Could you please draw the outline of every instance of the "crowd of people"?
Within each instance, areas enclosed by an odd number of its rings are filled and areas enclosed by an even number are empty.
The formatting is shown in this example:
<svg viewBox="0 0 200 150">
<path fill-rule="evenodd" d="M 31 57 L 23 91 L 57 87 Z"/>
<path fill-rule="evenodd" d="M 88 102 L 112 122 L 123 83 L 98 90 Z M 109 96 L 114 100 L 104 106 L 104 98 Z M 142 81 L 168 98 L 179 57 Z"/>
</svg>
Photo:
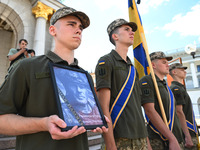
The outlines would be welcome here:
<svg viewBox="0 0 200 150">
<path fill-rule="evenodd" d="M 154 52 L 149 55 L 152 67 L 155 74 L 156 82 L 160 93 L 167 122 L 164 121 L 157 94 L 151 74 L 143 77 L 139 80 L 138 72 L 127 55 L 129 47 L 133 45 L 135 31 L 137 30 L 137 24 L 133 22 L 129 22 L 123 19 L 116 19 L 108 25 L 107 31 L 110 41 L 115 47 L 110 53 L 99 58 L 95 69 L 97 97 L 106 120 L 108 127 L 98 127 L 92 130 L 92 132 L 98 132 L 103 134 L 104 141 L 102 145 L 102 149 L 113 150 L 170 150 L 197 149 L 198 142 L 196 137 L 197 133 L 196 129 L 196 125 L 193 113 L 191 100 L 187 92 L 183 83 L 186 76 L 185 67 L 178 63 L 170 65 L 168 61 L 172 60 L 172 56 L 166 56 L 162 51 Z M 63 132 L 60 128 L 66 128 L 69 114 L 67 112 L 64 120 L 58 117 L 58 112 L 49 66 L 49 62 L 82 70 L 84 71 L 78 64 L 78 62 L 74 55 L 74 50 L 78 48 L 81 43 L 83 30 L 91 24 L 89 18 L 85 13 L 69 7 L 64 7 L 57 10 L 51 18 L 50 23 L 49 32 L 55 41 L 55 46 L 53 51 L 48 51 L 45 55 L 34 57 L 34 50 L 28 51 L 27 46 L 28 42 L 24 39 L 19 40 L 19 49 L 11 49 L 8 56 L 11 63 L 8 74 L 0 89 L 0 134 L 13 135 L 17 135 L 16 146 L 16 150 L 53 150 L 57 149 L 62 150 L 66 149 L 75 150 L 88 150 L 87 134 L 84 126 L 75 126 L 71 129 Z M 67 92 L 73 92 L 76 90 L 72 86 L 70 90 L 61 87 L 72 81 L 67 81 L 62 74 L 57 74 L 62 76 L 63 81 L 59 81 L 62 93 L 67 96 Z M 82 103 L 81 108 L 75 108 L 83 110 L 85 115 L 93 111 L 87 107 L 92 107 L 96 105 L 91 102 L 88 104 Z M 167 84 L 165 78 L 169 73 L 174 79 L 170 88 Z M 73 83 L 79 85 L 83 90 L 86 86 L 82 83 L 73 81 Z M 141 110 L 143 106 L 146 118 Z M 30 59 L 23 59 L 28 57 L 33 57 Z"/>
</svg>

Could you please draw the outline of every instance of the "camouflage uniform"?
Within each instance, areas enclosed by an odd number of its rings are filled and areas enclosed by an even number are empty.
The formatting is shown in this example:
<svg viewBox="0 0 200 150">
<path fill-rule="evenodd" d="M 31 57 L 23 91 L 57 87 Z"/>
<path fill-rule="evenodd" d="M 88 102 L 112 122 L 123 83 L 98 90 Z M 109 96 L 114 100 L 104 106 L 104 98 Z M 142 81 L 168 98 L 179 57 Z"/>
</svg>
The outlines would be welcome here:
<svg viewBox="0 0 200 150">
<path fill-rule="evenodd" d="M 148 147 L 146 138 L 131 139 L 123 138 L 118 138 L 120 139 L 115 139 L 115 142 L 118 150 L 148 150 L 148 148 L 146 147 Z M 106 147 L 104 142 L 101 147 L 101 150 L 106 150 Z"/>
<path fill-rule="evenodd" d="M 188 68 L 179 63 L 173 63 L 175 64 L 171 64 L 169 68 L 170 73 L 173 69 L 185 69 L 186 70 Z"/>
<path fill-rule="evenodd" d="M 154 52 L 150 54 L 150 58 L 151 60 L 152 61 L 156 59 L 160 59 L 164 58 L 168 60 L 168 61 L 172 60 L 173 57 L 169 56 L 166 56 L 163 52 L 159 51 L 158 52 Z"/>
<path fill-rule="evenodd" d="M 192 137 L 192 141 L 194 145 L 192 148 L 186 148 L 185 146 L 185 150 L 198 150 L 198 142 L 197 137 Z"/>
<path fill-rule="evenodd" d="M 158 139 L 149 139 L 151 146 L 153 150 L 166 150 L 164 149 L 168 150 L 169 148 L 169 146 L 167 142 L 165 144 L 162 140 Z M 180 143 L 179 144 L 180 148 L 183 150 L 184 150 L 184 143 L 182 142 Z"/>
<path fill-rule="evenodd" d="M 85 13 L 81 12 L 69 7 L 64 7 L 56 11 L 56 13 L 52 16 L 50 21 L 50 25 L 54 25 L 57 21 L 58 20 L 68 15 L 73 15 L 79 18 L 83 26 L 83 29 L 87 28 L 89 26 L 90 22 L 89 18 Z"/>
<path fill-rule="evenodd" d="M 147 142 L 146 138 L 133 139 L 129 139 L 121 138 L 119 139 L 117 139 L 115 140 L 116 144 L 118 150 L 148 150 L 147 146 Z"/>
<path fill-rule="evenodd" d="M 122 19 L 117 19 L 115 20 L 109 25 L 107 29 L 107 34 L 108 32 L 110 42 L 114 45 L 115 45 L 115 43 L 111 37 L 114 30 L 119 27 L 123 25 L 127 25 L 131 27 L 134 32 L 137 30 L 137 24 L 133 22 L 127 22 L 126 20 Z"/>
<path fill-rule="evenodd" d="M 121 26 L 124 25 L 129 25 L 135 33 L 136 29 L 137 31 L 137 24 L 133 22 L 127 22 L 126 20 L 122 19 L 117 19 L 115 20 L 109 25 L 107 29 L 107 30 L 109 36 L 115 28 L 116 30 L 116 28 Z"/>
</svg>

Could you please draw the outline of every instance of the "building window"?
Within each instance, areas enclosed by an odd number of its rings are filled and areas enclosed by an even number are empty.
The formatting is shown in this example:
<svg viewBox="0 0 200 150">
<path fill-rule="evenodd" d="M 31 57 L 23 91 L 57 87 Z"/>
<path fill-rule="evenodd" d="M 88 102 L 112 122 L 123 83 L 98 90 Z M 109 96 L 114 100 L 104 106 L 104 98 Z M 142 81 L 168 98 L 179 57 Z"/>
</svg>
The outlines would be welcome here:
<svg viewBox="0 0 200 150">
<path fill-rule="evenodd" d="M 196 77 L 198 78 L 198 80 L 199 86 L 200 88 L 200 75 Z"/>
<path fill-rule="evenodd" d="M 194 88 L 193 81 L 191 76 L 187 76 L 189 77 L 186 77 L 186 87 L 187 89 L 191 89 Z"/>
<path fill-rule="evenodd" d="M 200 72 L 200 65 L 197 65 L 197 72 Z"/>
<path fill-rule="evenodd" d="M 198 113 L 195 114 L 196 119 L 197 118 L 200 118 L 199 115 L 200 117 L 200 97 L 197 102 L 198 106 Z M 193 106 L 194 108 L 194 105 Z M 197 114 L 198 114 L 198 115 L 197 116 Z"/>
</svg>

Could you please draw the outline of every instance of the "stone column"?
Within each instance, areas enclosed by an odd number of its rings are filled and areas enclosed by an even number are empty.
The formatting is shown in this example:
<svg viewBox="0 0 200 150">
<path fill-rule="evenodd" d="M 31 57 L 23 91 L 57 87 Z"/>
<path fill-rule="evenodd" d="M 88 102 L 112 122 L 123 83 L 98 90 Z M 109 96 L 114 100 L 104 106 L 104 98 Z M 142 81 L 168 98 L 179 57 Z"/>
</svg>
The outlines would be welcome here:
<svg viewBox="0 0 200 150">
<path fill-rule="evenodd" d="M 34 39 L 34 43 L 33 48 L 35 51 L 37 56 L 39 55 L 43 55 L 45 52 L 45 44 L 46 28 L 46 21 L 48 20 L 48 16 L 53 14 L 53 8 L 49 7 L 42 3 L 43 2 L 38 1 L 37 5 L 36 6 L 32 8 L 32 12 L 35 16 L 37 18 L 36 23 L 35 34 Z"/>
<path fill-rule="evenodd" d="M 191 62 L 190 65 L 191 71 L 193 82 L 194 88 L 198 88 L 199 86 L 199 84 L 197 76 L 194 62 Z"/>
</svg>

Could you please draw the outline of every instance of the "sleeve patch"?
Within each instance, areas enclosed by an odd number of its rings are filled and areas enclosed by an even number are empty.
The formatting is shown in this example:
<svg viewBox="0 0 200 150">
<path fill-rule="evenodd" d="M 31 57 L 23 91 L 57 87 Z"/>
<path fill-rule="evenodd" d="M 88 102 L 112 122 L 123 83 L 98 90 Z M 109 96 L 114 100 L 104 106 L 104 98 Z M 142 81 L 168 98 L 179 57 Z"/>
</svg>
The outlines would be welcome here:
<svg viewBox="0 0 200 150">
<path fill-rule="evenodd" d="M 142 85 L 147 85 L 147 82 L 142 82 Z"/>
<path fill-rule="evenodd" d="M 144 88 L 143 93 L 145 96 L 149 96 L 150 94 L 150 90 L 149 89 L 145 89 Z"/>
<path fill-rule="evenodd" d="M 104 76 L 106 73 L 106 69 L 105 68 L 101 68 L 98 70 L 98 74 L 101 76 Z"/>
<path fill-rule="evenodd" d="M 101 62 L 100 60 L 98 64 L 101 65 L 105 64 L 105 60 L 102 60 Z"/>
</svg>

